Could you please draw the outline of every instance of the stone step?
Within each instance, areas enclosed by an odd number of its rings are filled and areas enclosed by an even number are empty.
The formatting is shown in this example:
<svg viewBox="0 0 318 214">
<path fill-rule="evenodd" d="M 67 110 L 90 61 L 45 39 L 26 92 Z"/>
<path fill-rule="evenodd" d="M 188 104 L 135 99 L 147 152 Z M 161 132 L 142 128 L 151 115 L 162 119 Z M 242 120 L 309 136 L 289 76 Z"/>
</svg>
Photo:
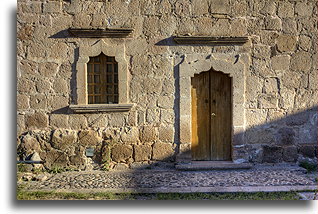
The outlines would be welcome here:
<svg viewBox="0 0 318 214">
<path fill-rule="evenodd" d="M 195 170 L 221 170 L 240 169 L 248 169 L 252 168 L 253 165 L 250 163 L 236 163 L 229 161 L 192 161 L 188 163 L 177 163 L 174 167 L 178 170 L 190 170 L 188 171 Z"/>
</svg>

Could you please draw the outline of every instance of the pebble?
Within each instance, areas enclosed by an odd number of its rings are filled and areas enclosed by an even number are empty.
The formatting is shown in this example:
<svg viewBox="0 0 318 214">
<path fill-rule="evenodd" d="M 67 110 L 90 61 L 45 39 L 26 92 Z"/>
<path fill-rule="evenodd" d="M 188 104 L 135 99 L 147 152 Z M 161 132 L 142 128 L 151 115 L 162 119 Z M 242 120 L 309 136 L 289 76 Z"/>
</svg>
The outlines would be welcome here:
<svg viewBox="0 0 318 214">
<path fill-rule="evenodd" d="M 195 171 L 178 171 L 174 170 L 162 171 L 151 171 L 147 170 L 141 171 L 106 171 L 74 172 L 66 172 L 57 174 L 47 180 L 43 179 L 38 179 L 35 181 L 30 182 L 30 189 L 81 189 L 118 188 L 147 188 L 162 187 L 166 188 L 185 187 L 235 187 L 258 186 L 270 186 L 317 185 L 317 181 L 312 177 L 307 176 L 303 171 L 291 169 L 278 169 L 263 168 L 259 169 L 239 170 L 233 170 Z"/>
</svg>

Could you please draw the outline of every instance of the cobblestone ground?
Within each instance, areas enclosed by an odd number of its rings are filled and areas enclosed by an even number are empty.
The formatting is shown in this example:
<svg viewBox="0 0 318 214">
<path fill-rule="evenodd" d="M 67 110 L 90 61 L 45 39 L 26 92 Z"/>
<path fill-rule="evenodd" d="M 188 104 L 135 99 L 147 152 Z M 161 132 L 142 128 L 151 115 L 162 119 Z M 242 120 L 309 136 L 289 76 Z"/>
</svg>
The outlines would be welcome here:
<svg viewBox="0 0 318 214">
<path fill-rule="evenodd" d="M 277 168 L 258 168 L 246 170 L 192 171 L 161 170 L 153 171 L 154 170 L 132 171 L 120 171 L 108 172 L 100 171 L 78 172 L 66 172 L 57 174 L 44 181 L 33 181 L 29 182 L 29 190 L 52 190 L 63 189 L 68 190 L 75 189 L 79 190 L 83 189 L 87 190 L 110 189 L 121 189 L 158 188 L 170 188 L 207 187 L 264 187 L 287 186 L 310 186 L 317 185 L 317 175 L 310 176 L 298 168 L 285 168 L 281 169 Z"/>
</svg>

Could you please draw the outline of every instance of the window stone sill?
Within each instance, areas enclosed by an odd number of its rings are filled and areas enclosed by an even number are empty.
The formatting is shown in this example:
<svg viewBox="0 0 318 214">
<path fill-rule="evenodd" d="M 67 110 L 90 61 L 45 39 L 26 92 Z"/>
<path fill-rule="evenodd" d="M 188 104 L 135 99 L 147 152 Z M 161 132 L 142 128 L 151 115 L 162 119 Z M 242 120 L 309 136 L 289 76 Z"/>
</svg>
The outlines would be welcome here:
<svg viewBox="0 0 318 214">
<path fill-rule="evenodd" d="M 75 113 L 93 113 L 110 112 L 126 112 L 130 110 L 134 105 L 135 104 L 91 104 L 87 105 L 70 105 L 69 108 Z"/>
</svg>

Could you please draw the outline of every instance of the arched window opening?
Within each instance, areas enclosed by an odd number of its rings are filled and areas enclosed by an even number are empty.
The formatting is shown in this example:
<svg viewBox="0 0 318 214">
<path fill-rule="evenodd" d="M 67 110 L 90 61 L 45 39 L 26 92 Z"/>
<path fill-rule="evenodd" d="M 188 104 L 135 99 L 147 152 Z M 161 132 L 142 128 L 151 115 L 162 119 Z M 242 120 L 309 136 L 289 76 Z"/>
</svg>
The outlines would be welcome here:
<svg viewBox="0 0 318 214">
<path fill-rule="evenodd" d="M 94 57 L 90 57 L 90 59 L 87 65 L 87 86 L 88 104 L 118 104 L 118 64 L 115 59 L 115 57 L 107 56 L 102 53 L 98 56 Z"/>
</svg>

